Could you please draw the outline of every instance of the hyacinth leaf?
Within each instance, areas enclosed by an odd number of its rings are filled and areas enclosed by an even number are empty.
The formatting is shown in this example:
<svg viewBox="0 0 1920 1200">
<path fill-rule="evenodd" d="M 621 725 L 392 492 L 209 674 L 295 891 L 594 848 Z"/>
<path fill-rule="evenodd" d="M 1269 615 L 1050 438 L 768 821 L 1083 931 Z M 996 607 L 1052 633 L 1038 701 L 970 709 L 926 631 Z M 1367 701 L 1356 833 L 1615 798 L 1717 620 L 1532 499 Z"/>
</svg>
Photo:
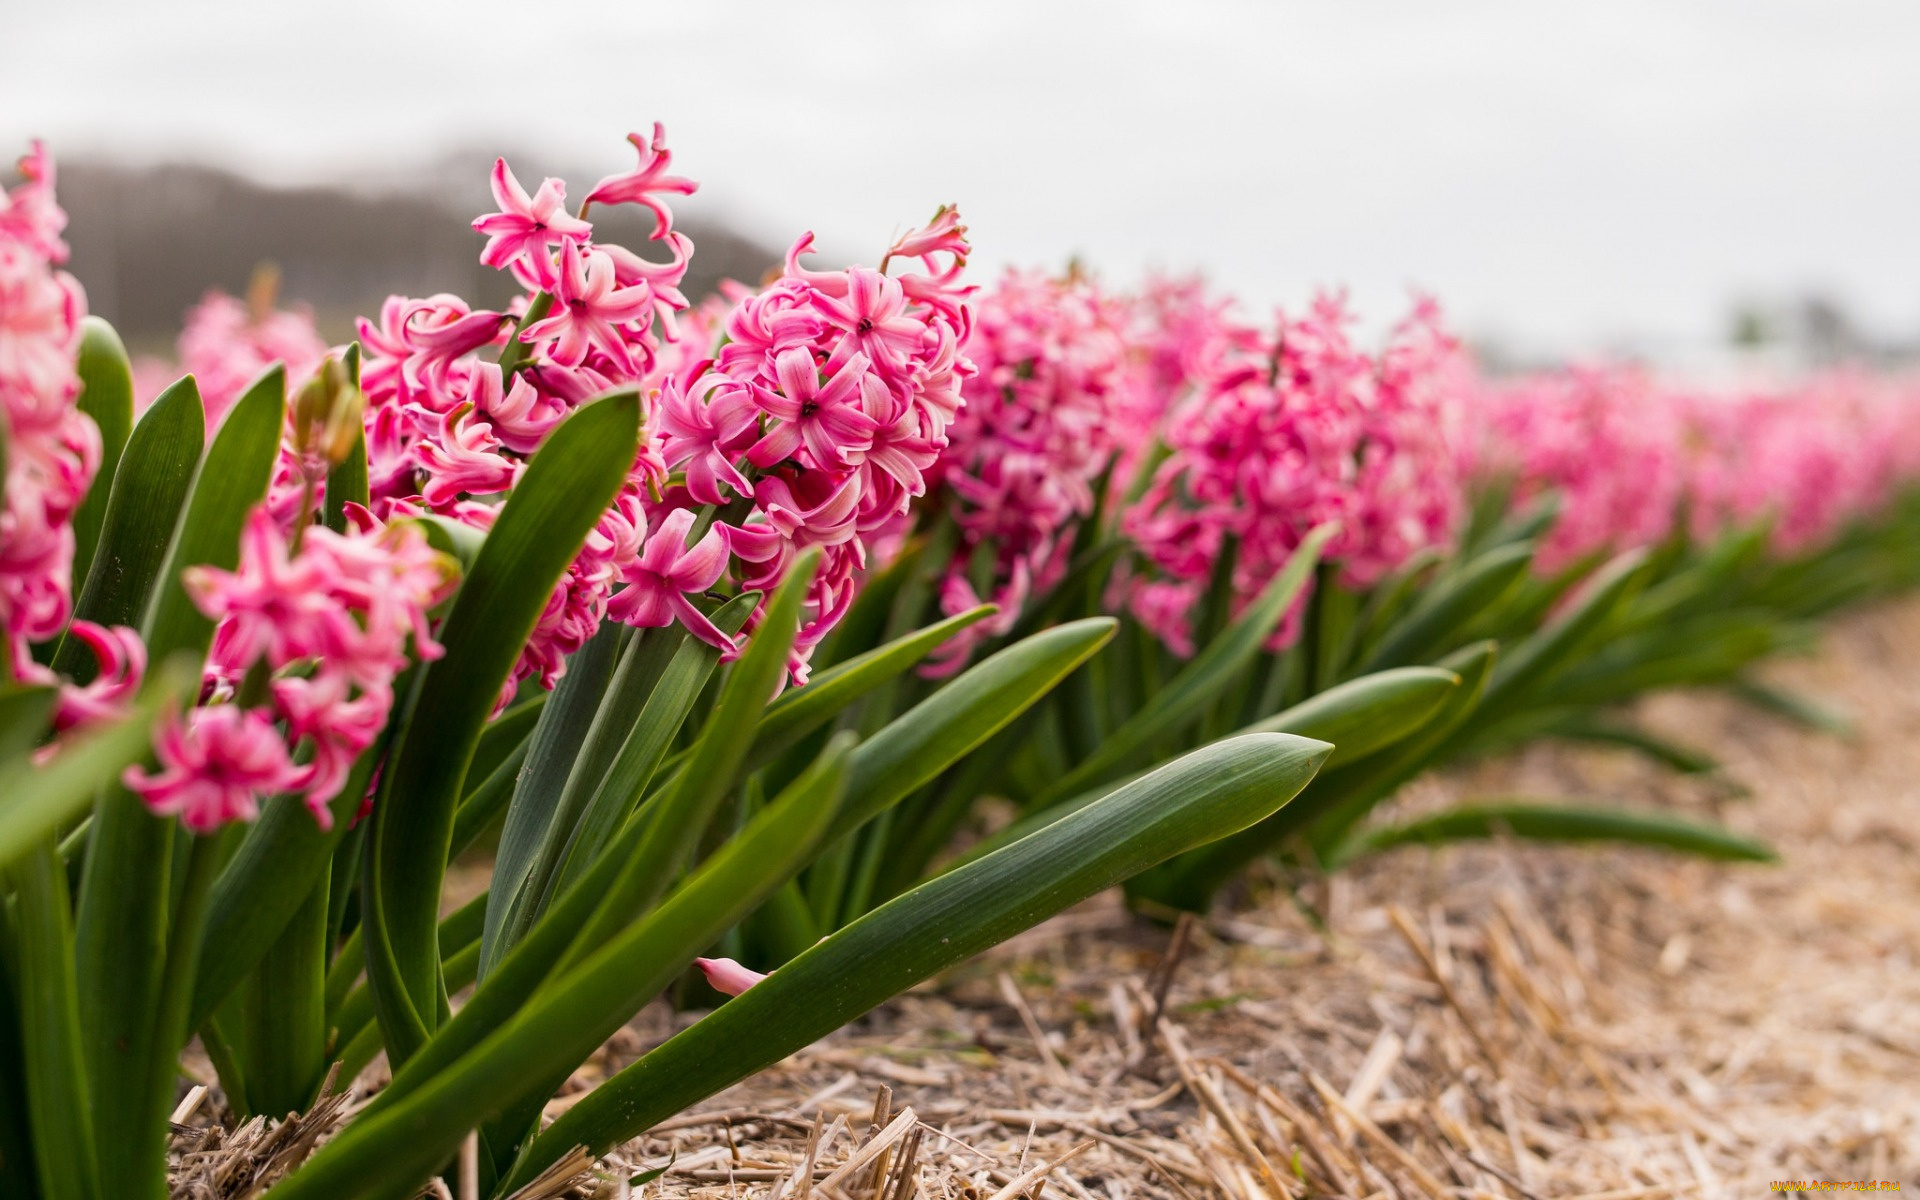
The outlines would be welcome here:
<svg viewBox="0 0 1920 1200">
<path fill-rule="evenodd" d="M 698 954 L 800 868 L 815 846 L 845 786 L 850 734 L 835 738 L 812 766 L 670 894 L 658 908 L 596 946 L 577 966 L 546 984 L 524 1006 L 483 1024 L 462 1011 L 420 1057 L 397 1073 L 392 1084 L 349 1127 L 290 1178 L 269 1193 L 270 1200 L 370 1200 L 410 1196 L 472 1129 L 531 1097 L 536 1101 L 676 976 Z M 470 1031 L 484 1039 L 456 1060 L 442 1057 L 439 1037 Z"/>
<path fill-rule="evenodd" d="M 767 604 L 757 631 L 729 671 L 705 726 L 675 781 L 634 817 L 641 835 L 605 897 L 574 938 L 561 966 L 571 965 L 650 906 L 679 874 L 740 772 L 768 700 L 786 674 L 788 657 L 800 626 L 805 598 L 823 557 L 813 548 L 797 557 Z"/>
<path fill-rule="evenodd" d="M 107 497 L 96 551 L 75 604 L 75 617 L 106 626 L 139 626 L 204 448 L 205 421 L 202 403 L 191 375 L 164 390 L 135 425 L 111 480 L 102 471 L 89 494 Z M 65 638 L 53 662 L 56 672 L 87 679 L 92 666 L 87 648 L 77 638 Z"/>
<path fill-rule="evenodd" d="M 1691 821 L 1662 812 L 1519 802 L 1465 805 L 1409 822 L 1362 831 L 1343 847 L 1330 865 L 1340 866 L 1362 856 L 1405 845 L 1438 845 L 1459 841 L 1507 836 L 1532 841 L 1555 842 L 1614 842 L 1665 849 L 1718 861 L 1778 862 L 1778 854 L 1764 843 L 1709 823 Z"/>
<path fill-rule="evenodd" d="M 1373 807 L 1407 782 L 1442 759 L 1453 749 L 1460 730 L 1476 717 L 1501 659 L 1497 645 L 1489 641 L 1465 647 L 1442 659 L 1438 665 L 1461 676 L 1461 686 L 1449 692 L 1439 712 L 1414 734 L 1388 751 L 1330 775 L 1323 781 L 1331 785 L 1322 796 L 1310 793 L 1294 813 L 1287 814 L 1288 822 L 1298 822 L 1288 834 L 1313 823 L 1311 834 L 1316 851 L 1324 854 L 1326 846 L 1355 826 Z"/>
<path fill-rule="evenodd" d="M 528 881 L 576 759 L 599 710 L 616 665 L 624 631 L 620 624 L 608 620 L 567 661 L 567 668 L 540 714 L 529 743 L 525 764 L 514 787 L 495 856 L 489 906 L 480 959 L 480 974 L 484 978 L 501 953 L 517 939 L 531 915 L 531 899 L 525 896 Z"/>
<path fill-rule="evenodd" d="M 787 691 L 767 709 L 749 757 L 749 767 L 761 765 L 828 722 L 850 705 L 924 661 L 925 657 L 959 632 L 999 611 L 994 605 L 982 605 L 903 636 L 816 674 L 806 687 Z"/>
<path fill-rule="evenodd" d="M 139 699 L 122 718 L 65 737 L 59 754 L 42 766 L 20 758 L 0 769 L 0 851 L 2 869 L 43 841 L 79 819 L 93 802 L 96 793 L 148 750 L 154 719 L 186 690 L 191 673 L 172 664 L 150 677 Z M 20 689 L 8 694 L 4 702 L 10 716 L 19 716 L 23 708 L 50 708 L 52 689 Z"/>
<path fill-rule="evenodd" d="M 1357 619 L 1353 643 L 1355 664 L 1368 662 L 1370 655 L 1420 600 L 1445 577 L 1443 564 L 1448 563 L 1448 555 L 1439 547 L 1425 547 L 1413 553 L 1388 577 L 1372 589 Z"/>
<path fill-rule="evenodd" d="M 1513 543 L 1536 541 L 1556 524 L 1564 507 L 1563 497 L 1553 492 L 1548 492 L 1521 506 L 1507 506 L 1507 513 L 1490 531 L 1484 543 L 1485 549 Z"/>
<path fill-rule="evenodd" d="M 1118 626 L 1112 617 L 1078 620 L 1035 634 L 982 660 L 864 742 L 856 751 L 846 807 L 833 826 L 833 838 L 849 833 L 934 778 L 1028 710 L 1111 639 Z"/>
<path fill-rule="evenodd" d="M 305 805 L 286 797 L 268 802 L 214 882 L 208 903 L 207 948 L 200 961 L 188 1018 L 189 1028 L 199 1030 L 237 985 L 252 971 L 285 927 L 327 877 L 333 852 L 344 838 L 365 794 L 379 758 L 377 746 L 358 760 L 339 794 L 330 802 L 331 826 L 323 831 Z"/>
<path fill-rule="evenodd" d="M 1808 698 L 1749 678 L 1733 680 L 1730 689 L 1736 697 L 1760 710 L 1783 718 L 1804 728 L 1850 739 L 1856 731 L 1853 720 L 1846 715 Z"/>
<path fill-rule="evenodd" d="M 31 1102 L 27 1112 L 34 1161 L 45 1200 L 95 1200 L 100 1194 L 95 1135 L 81 1036 L 78 993 L 73 960 L 73 933 L 66 878 L 50 835 L 13 859 L 4 874 L 13 892 L 13 950 L 22 987 L 17 997 L 24 1059 L 19 1066 Z"/>
<path fill-rule="evenodd" d="M 1551 729 L 1553 735 L 1572 740 L 1619 747 L 1630 750 L 1681 774 L 1708 774 L 1720 770 L 1722 764 L 1708 755 L 1626 725 L 1594 718 L 1561 723 Z"/>
<path fill-rule="evenodd" d="M 1339 530 L 1335 524 L 1318 526 L 1305 537 L 1276 576 L 1239 618 L 1230 624 L 1169 681 L 1150 696 L 1145 706 L 1114 731 L 1093 754 L 1056 782 L 1036 803 L 1043 807 L 1119 775 L 1146 748 L 1193 721 L 1245 670 L 1277 627 L 1317 567 L 1321 549 Z"/>
<path fill-rule="evenodd" d="M 197 608 L 180 581 L 183 570 L 201 564 L 231 571 L 239 561 L 241 531 L 250 510 L 265 498 L 277 457 L 285 419 L 285 370 L 277 365 L 267 369 L 237 400 L 221 422 L 196 473 L 141 628 L 150 656 L 158 660 L 181 650 L 204 653 L 212 638 L 215 623 Z"/>
<path fill-rule="evenodd" d="M 1262 733 L 1284 733 L 1326 742 L 1335 747 L 1322 769 L 1328 771 L 1379 752 L 1416 733 L 1438 714 L 1462 681 L 1458 674 L 1441 668 L 1419 667 L 1384 671 L 1344 683 L 1277 714 L 1235 732 L 1234 736 Z M 1001 831 L 982 840 L 948 866 L 949 870 L 1019 839 L 1101 799 L 1119 783 L 1093 789 L 1060 804 L 1025 815 Z"/>
<path fill-rule="evenodd" d="M 691 821 L 686 809 L 725 792 L 744 742 L 736 730 L 731 738 L 716 717 L 697 746 L 709 748 L 703 759 L 705 787 L 675 788 L 671 796 L 661 796 L 623 827 L 617 840 L 594 863 L 580 883 L 566 890 L 479 985 L 458 1014 L 425 1044 L 409 1078 L 423 1078 L 453 1062 L 514 1013 L 554 975 L 571 949 L 579 946 L 581 958 L 641 915 L 671 879 L 665 859 L 683 846 L 675 839 Z M 820 557 L 816 550 L 801 554 L 769 604 L 759 631 L 729 676 L 717 713 L 747 724 L 746 739 L 752 736 L 751 724 L 785 666 L 785 656 L 797 631 L 805 594 Z M 693 828 L 685 843 L 688 849 L 701 830 Z"/>
<path fill-rule="evenodd" d="M 543 879 L 542 912 L 551 898 L 581 878 L 643 796 L 674 737 L 678 734 L 720 660 L 720 650 L 680 629 L 662 630 L 658 649 L 647 663 L 636 659 L 632 680 L 616 679 L 613 699 L 600 712 L 609 736 L 602 740 L 590 734 L 589 751 L 569 782 L 560 817 L 552 827 L 554 856 Z M 736 635 L 759 605 L 761 593 L 747 592 L 723 605 L 710 616 L 716 627 L 729 636 Z M 593 735 L 602 731 L 598 720 Z"/>
<path fill-rule="evenodd" d="M 480 734 L 551 593 L 625 480 L 638 441 L 638 393 L 628 389 L 589 403 L 564 420 L 534 457 L 496 520 L 477 559 L 463 580 L 439 634 L 445 655 L 424 667 L 405 708 L 374 808 L 363 877 L 362 908 L 369 976 L 390 1054 L 397 1065 L 419 1046 L 420 1034 L 437 1023 L 440 1000 L 437 912 L 455 812 Z"/>
<path fill-rule="evenodd" d="M 596 1089 L 539 1136 L 500 1188 L 502 1195 L 523 1184 L 574 1145 L 601 1152 L 707 1096 L 781 1059 L 934 974 L 1156 863 L 1272 815 L 1306 785 L 1332 748 L 1323 743 L 1277 733 L 1231 738 L 1191 753 L 1031 836 L 909 891 L 838 931 Z"/>
<path fill-rule="evenodd" d="M 32 1142 L 31 1120 L 32 1106 L 27 1092 L 26 1053 L 18 1004 L 22 991 L 21 981 L 14 975 L 20 960 L 12 920 L 0 920 L 0 1195 L 34 1196 L 38 1189 Z"/>
<path fill-rule="evenodd" d="M 58 693 L 54 687 L 47 685 L 25 685 L 0 683 L 0 775 L 12 775 L 16 769 L 28 765 L 25 761 L 48 731 Z M 0 805 L 0 824 L 7 819 L 9 809 Z M 28 841 L 38 841 L 43 831 L 29 835 Z M 0 854 L 0 866 L 4 866 L 7 860 L 4 854 Z"/>
<path fill-rule="evenodd" d="M 102 1188 L 110 1194 L 150 1194 L 163 1167 L 162 1091 L 152 1074 L 171 1065 L 177 1046 L 162 1046 L 174 1033 L 156 1027 L 162 1016 L 162 972 L 168 947 L 166 923 L 174 824 L 154 818 L 124 786 L 113 785 L 97 805 L 79 891 L 76 948 L 84 1034 L 94 1105 Z M 179 580 L 187 566 L 205 565 L 230 570 L 239 562 L 241 529 L 250 510 L 264 499 L 276 460 L 285 413 L 284 371 L 276 365 L 265 372 L 233 403 L 195 469 L 139 626 L 152 662 L 180 655 L 196 665 L 203 661 L 215 626 L 193 603 Z M 120 507 L 116 485 L 94 574 L 116 567 L 115 516 Z M 130 440 L 121 475 L 134 463 L 151 410 Z M 189 402 L 172 411 L 199 410 L 197 392 L 186 391 Z"/>
<path fill-rule="evenodd" d="M 1505 544 L 1478 556 L 1444 579 L 1418 601 L 1403 619 L 1394 624 L 1365 660 L 1362 669 L 1368 671 L 1417 663 L 1455 648 L 1447 643 L 1476 617 L 1504 602 L 1519 586 L 1533 562 L 1533 545 L 1527 541 Z"/>
<path fill-rule="evenodd" d="M 247 1112 L 274 1115 L 306 1110 L 319 1087 L 327 1065 L 324 990 L 328 896 L 325 886 L 309 886 L 295 913 L 267 949 L 247 983 L 250 990 L 243 1033 L 244 1091 Z"/>
<path fill-rule="evenodd" d="M 1797 629 L 1761 612 L 1727 611 L 1673 622 L 1613 637 L 1558 675 L 1553 684 L 1556 703 L 1597 706 L 1666 687 L 1695 686 L 1726 682 L 1760 659 L 1793 643 Z"/>
<path fill-rule="evenodd" d="M 1438 667 L 1459 677 L 1459 684 L 1444 691 L 1439 710 L 1422 722 L 1411 735 L 1382 751 L 1322 775 L 1297 801 L 1270 818 L 1175 861 L 1133 882 L 1128 894 L 1173 908 L 1204 913 L 1216 890 L 1247 865 L 1316 823 L 1335 823 L 1342 831 L 1388 794 L 1429 765 L 1453 733 L 1473 712 L 1497 658 L 1493 643 L 1480 643 L 1443 658 Z"/>
<path fill-rule="evenodd" d="M 462 800 L 456 815 L 449 847 L 449 861 L 464 853 L 501 817 L 510 801 L 517 780 L 525 764 L 531 738 L 523 736 Z M 470 782 L 478 771 L 469 771 Z"/>
<path fill-rule="evenodd" d="M 95 481 L 71 519 L 75 542 L 71 578 L 85 580 L 99 540 L 113 480 L 135 422 L 132 369 L 124 344 L 109 323 L 90 315 L 81 322 L 81 337 L 76 366 L 82 387 L 76 406 L 93 420 L 100 434 L 101 455 Z"/>
<path fill-rule="evenodd" d="M 1288 733 L 1331 743 L 1335 749 L 1325 764 L 1326 770 L 1347 765 L 1397 744 L 1424 727 L 1443 708 L 1462 682 L 1459 673 L 1439 667 L 1402 667 L 1366 675 L 1331 688 L 1269 718 L 1242 729 L 1241 734 L 1269 732 Z"/>
<path fill-rule="evenodd" d="M 349 526 L 346 509 L 347 504 L 370 505 L 370 486 L 364 427 L 355 431 L 352 442 L 341 459 L 331 467 L 327 475 L 322 518 L 325 525 L 336 533 L 345 533 Z M 343 361 L 351 387 L 357 392 L 360 388 L 362 356 L 358 341 L 348 344 Z"/>
<path fill-rule="evenodd" d="M 437 514 L 426 514 L 416 518 L 434 549 L 453 556 L 463 573 L 471 569 L 486 539 L 486 531 Z"/>
<path fill-rule="evenodd" d="M 1505 655 L 1490 678 L 1477 720 L 1490 721 L 1511 712 L 1527 698 L 1533 688 L 1551 679 L 1564 668 L 1645 584 L 1647 553 L 1636 549 L 1615 557 L 1588 580 L 1564 611 Z"/>
<path fill-rule="evenodd" d="M 468 782 L 485 779 L 524 743 L 537 725 L 539 717 L 550 697 L 551 693 L 541 692 L 532 698 L 512 706 L 485 726 L 477 743 L 468 771 Z"/>
<path fill-rule="evenodd" d="M 325 999 L 330 1024 L 338 1030 L 340 1043 L 344 1045 L 376 1023 L 370 991 L 364 984 L 353 988 L 353 980 L 359 976 L 363 962 L 357 941 L 351 941 L 341 950 L 328 974 Z M 456 979 L 449 970 L 448 986 L 451 992 L 474 981 L 472 973 L 477 971 L 478 945 L 483 932 L 487 896 L 484 892 L 441 921 L 438 934 L 439 952 L 444 964 L 466 955 L 473 962 L 465 979 Z M 362 1064 L 348 1063 L 342 1073 L 345 1077 L 355 1075 Z"/>
<path fill-rule="evenodd" d="M 1719 538 L 1696 563 L 1665 578 L 1642 593 L 1632 606 L 1631 621 L 1636 628 L 1649 626 L 1703 607 L 1710 611 L 1723 605 L 1738 576 L 1762 558 L 1773 531 L 1772 521 L 1759 521 Z"/>
</svg>

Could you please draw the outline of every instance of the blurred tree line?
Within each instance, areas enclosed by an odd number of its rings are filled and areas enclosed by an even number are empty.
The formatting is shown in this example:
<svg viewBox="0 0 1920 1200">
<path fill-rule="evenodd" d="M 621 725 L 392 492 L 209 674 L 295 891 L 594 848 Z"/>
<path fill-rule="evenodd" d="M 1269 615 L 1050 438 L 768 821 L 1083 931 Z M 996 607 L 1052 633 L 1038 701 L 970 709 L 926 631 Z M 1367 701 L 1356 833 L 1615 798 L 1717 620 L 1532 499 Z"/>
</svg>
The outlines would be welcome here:
<svg viewBox="0 0 1920 1200">
<path fill-rule="evenodd" d="M 261 263 L 278 265 L 284 299 L 313 307 L 325 337 L 341 341 L 350 335 L 354 316 L 376 314 L 383 299 L 391 293 L 419 296 L 450 291 L 481 307 L 502 307 L 515 290 L 511 280 L 477 262 L 483 239 L 468 228 L 472 218 L 492 209 L 483 166 L 474 184 L 463 164 L 461 184 L 428 184 L 376 194 L 321 187 L 272 188 L 216 168 L 178 164 L 136 168 L 76 160 L 61 165 L 60 198 L 70 215 L 71 270 L 86 288 L 90 309 L 113 322 L 136 352 L 169 353 L 186 311 L 214 286 L 240 296 Z M 698 248 L 684 290 L 697 301 L 729 276 L 752 284 L 780 259 L 779 251 L 694 212 L 675 220 Z M 624 206 L 593 213 L 597 231 L 653 259 L 664 256 L 645 242 L 653 230 L 649 213 Z M 567 175 L 581 195 L 597 175 Z M 542 174 L 521 169 L 521 180 L 532 188 Z M 435 171 L 433 180 L 452 180 L 454 173 Z"/>
</svg>

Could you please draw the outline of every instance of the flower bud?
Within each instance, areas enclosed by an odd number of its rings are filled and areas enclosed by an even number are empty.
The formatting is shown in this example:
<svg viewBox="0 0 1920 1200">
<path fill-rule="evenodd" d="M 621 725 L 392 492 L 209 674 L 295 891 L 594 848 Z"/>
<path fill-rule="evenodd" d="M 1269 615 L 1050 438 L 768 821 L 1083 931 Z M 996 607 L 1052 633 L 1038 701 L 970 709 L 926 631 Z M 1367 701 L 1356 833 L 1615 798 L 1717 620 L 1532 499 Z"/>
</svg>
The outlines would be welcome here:
<svg viewBox="0 0 1920 1200">
<path fill-rule="evenodd" d="M 333 466 L 343 462 L 352 451 L 361 430 L 366 398 L 339 358 L 329 355 L 295 397 L 293 414 L 295 447 L 303 456 L 317 456 Z"/>
</svg>

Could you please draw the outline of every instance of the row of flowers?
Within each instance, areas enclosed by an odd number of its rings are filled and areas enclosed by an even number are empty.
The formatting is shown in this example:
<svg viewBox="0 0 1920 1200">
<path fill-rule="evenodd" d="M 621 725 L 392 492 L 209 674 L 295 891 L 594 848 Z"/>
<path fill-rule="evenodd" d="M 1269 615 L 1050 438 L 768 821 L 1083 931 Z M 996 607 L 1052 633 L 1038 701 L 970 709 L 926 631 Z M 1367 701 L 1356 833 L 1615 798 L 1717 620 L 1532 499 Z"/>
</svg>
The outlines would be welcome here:
<svg viewBox="0 0 1920 1200">
<path fill-rule="evenodd" d="M 195 377 L 211 431 L 263 368 L 279 361 L 306 402 L 290 406 L 278 469 L 232 571 L 197 569 L 184 582 L 198 608 L 219 623 L 200 705 L 156 735 L 157 770 L 129 772 L 129 787 L 197 830 L 253 815 L 263 796 L 300 795 L 324 823 L 354 764 L 386 724 L 407 658 L 435 656 L 430 613 L 453 588 L 455 571 L 413 518 L 433 516 L 485 531 L 546 436 L 581 403 L 616 386 L 640 388 L 645 432 L 625 483 L 549 601 L 499 701 L 558 682 L 570 656 L 608 619 L 647 629 L 676 624 L 731 655 L 736 641 L 708 618 L 709 598 L 773 589 L 802 550 L 822 550 L 787 673 L 795 685 L 871 570 L 913 543 L 952 547 L 937 579 L 940 606 L 955 615 L 990 600 L 1000 611 L 947 644 L 929 672 L 953 671 L 1065 578 L 1076 556 L 1117 538 L 1128 550 L 1106 596 L 1180 654 L 1192 652 L 1195 614 L 1225 562 L 1233 595 L 1250 602 L 1315 526 L 1339 523 L 1324 556 L 1342 585 L 1362 589 L 1460 536 L 1472 492 L 1499 480 L 1521 504 L 1551 490 L 1562 503 L 1537 565 L 1546 569 L 1686 531 L 1701 539 L 1768 517 L 1781 554 L 1814 548 L 1920 475 L 1920 394 L 1901 380 L 1845 373 L 1737 394 L 1676 387 L 1634 368 L 1601 368 L 1485 380 L 1427 299 L 1370 351 L 1338 296 L 1260 322 L 1195 281 L 1156 281 L 1129 295 L 1082 274 L 1011 273 L 980 291 L 966 281 L 967 232 L 951 207 L 889 247 L 877 267 L 810 268 L 811 234 L 796 240 L 774 280 L 693 306 L 680 289 L 694 246 L 674 225 L 669 200 L 692 193 L 657 128 L 632 137 L 637 165 L 598 182 L 574 209 L 556 178 L 528 190 L 502 160 L 491 175 L 497 210 L 475 220 L 483 264 L 511 275 L 523 291 L 503 312 L 477 309 L 458 297 L 394 298 L 356 327 L 362 358 L 355 382 L 303 313 L 214 294 L 188 316 L 177 365 Z M 0 398 L 7 422 L 5 511 L 0 517 L 0 618 L 14 678 L 62 685 L 61 728 L 112 714 L 138 683 L 145 653 L 132 629 L 72 625 L 100 662 L 86 686 L 55 680 L 33 649 L 67 628 L 72 609 L 73 518 L 99 468 L 100 436 L 78 406 L 73 360 L 86 303 L 65 262 L 52 163 L 37 145 L 0 209 Z M 349 505 L 344 529 L 317 525 L 343 413 L 364 432 L 369 505 Z M 594 237 L 593 210 L 625 203 L 652 212 L 654 259 Z M 149 403 L 172 369 L 141 383 Z"/>
</svg>

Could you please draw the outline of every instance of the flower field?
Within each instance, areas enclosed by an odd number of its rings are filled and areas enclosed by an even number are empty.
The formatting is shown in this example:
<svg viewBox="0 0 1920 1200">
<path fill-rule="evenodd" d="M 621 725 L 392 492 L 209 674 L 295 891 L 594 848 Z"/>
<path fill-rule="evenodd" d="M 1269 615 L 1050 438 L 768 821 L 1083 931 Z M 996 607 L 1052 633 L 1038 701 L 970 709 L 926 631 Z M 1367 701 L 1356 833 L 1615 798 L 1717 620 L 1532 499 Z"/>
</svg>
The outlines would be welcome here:
<svg viewBox="0 0 1920 1200">
<path fill-rule="evenodd" d="M 854 265 L 831 265 L 802 232 L 766 279 L 694 298 L 681 289 L 696 249 L 672 209 L 694 191 L 658 125 L 629 137 L 632 162 L 581 191 L 495 163 L 473 253 L 516 291 L 497 311 L 449 294 L 392 298 L 331 347 L 306 310 L 213 292 L 185 318 L 174 362 L 132 357 L 69 274 L 54 159 L 36 142 L 0 203 L 0 406 L 5 422 L 0 591 L 7 685 L 0 703 L 0 1195 L 64 1200 L 245 1194 L 292 1200 L 624 1194 L 654 1182 L 645 1137 L 916 987 L 1069 909 L 1182 947 L 1230 901 L 1276 896 L 1324 936 L 1349 875 L 1405 923 L 1390 863 L 1407 847 L 1469 842 L 1616 843 L 1700 881 L 1774 869 L 1770 832 L 1646 785 L 1474 789 L 1533 756 L 1608 747 L 1650 778 L 1732 791 L 1722 746 L 1645 719 L 1653 693 L 1708 688 L 1729 710 L 1837 740 L 1839 717 L 1782 684 L 1771 660 L 1811 648 L 1828 621 L 1920 585 L 1920 378 L 1856 367 L 1712 386 L 1613 361 L 1503 374 L 1478 361 L 1426 295 L 1376 339 L 1335 291 L 1301 309 L 1259 313 L 1193 276 L 1111 288 L 1090 270 L 974 272 L 969 228 L 951 204 Z M 1375 1194 L 1349 1152 L 1356 1128 L 1416 1192 L 1528 1175 L 1524 1161 L 1435 1185 L 1446 1165 L 1312 1084 L 1241 1117 L 1161 1018 L 1179 951 L 1106 1084 L 1164 1053 L 1179 1092 L 1245 1162 L 1221 1176 L 1188 1154 L 1167 1195 Z M 895 1200 L 958 1185 L 914 1177 L 906 1124 L 820 1184 L 838 1200 Z M 1555 922 L 1594 905 L 1592 871 L 1567 870 L 1508 927 L 1545 969 Z M 643 1010 L 665 1016 L 660 1038 L 578 1085 Z M 1006 985 L 1057 1091 L 1074 1084 L 1009 976 Z M 649 241 L 601 240 L 594 222 L 623 205 L 650 217 Z M 190 1121 L 205 1103 L 251 1150 L 222 1160 Z M 1489 1043 L 1430 957 L 1431 982 L 1497 1071 Z M 1531 1012 L 1579 1009 L 1574 983 L 1542 985 Z M 991 1200 L 1037 1195 L 1047 1176 L 1011 1171 Z M 785 1199 L 805 1169 L 748 1181 Z M 1547 1057 L 1527 1069 L 1565 1074 L 1587 1059 Z M 1621 1200 L 1638 1184 L 1584 1183 Z"/>
</svg>

